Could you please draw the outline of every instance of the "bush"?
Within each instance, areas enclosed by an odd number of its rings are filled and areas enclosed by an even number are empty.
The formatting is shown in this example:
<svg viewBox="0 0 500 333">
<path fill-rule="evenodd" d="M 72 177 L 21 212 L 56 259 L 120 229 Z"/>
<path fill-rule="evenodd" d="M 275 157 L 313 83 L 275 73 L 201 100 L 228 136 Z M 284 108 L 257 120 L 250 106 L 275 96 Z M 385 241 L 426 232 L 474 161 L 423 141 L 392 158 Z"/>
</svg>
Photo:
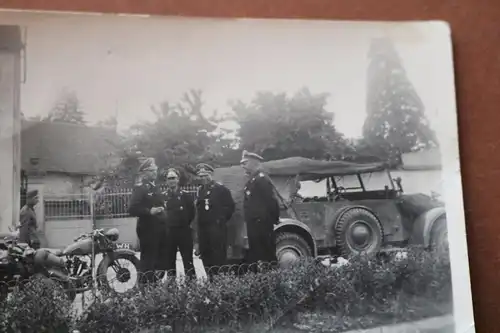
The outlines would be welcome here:
<svg viewBox="0 0 500 333">
<path fill-rule="evenodd" d="M 23 288 L 20 288 L 12 293 L 11 297 L 3 301 L 0 306 L 0 331 L 7 333 L 37 333 L 68 332 L 73 324 L 73 315 L 71 303 L 66 296 L 62 288 L 55 282 L 43 277 L 36 276 L 25 283 Z"/>
<path fill-rule="evenodd" d="M 291 268 L 260 273 L 250 273 L 240 276 L 232 274 L 222 274 L 209 283 L 194 281 L 179 285 L 169 282 L 158 285 L 142 292 L 136 291 L 110 297 L 105 300 L 96 300 L 77 318 L 69 316 L 66 307 L 56 302 L 16 295 L 5 311 L 2 322 L 13 321 L 20 326 L 25 320 L 20 316 L 30 314 L 29 325 L 48 328 L 49 323 L 54 330 L 72 325 L 82 333 L 99 332 L 147 332 L 161 332 L 169 327 L 180 332 L 204 332 L 213 330 L 234 331 L 256 323 L 269 324 L 280 318 L 290 319 L 287 314 L 301 312 L 327 312 L 333 314 L 340 321 L 334 325 L 339 328 L 346 327 L 341 318 L 350 318 L 350 325 L 368 326 L 433 316 L 452 311 L 448 306 L 442 306 L 451 303 L 451 273 L 448 259 L 440 258 L 426 252 L 415 250 L 405 258 L 387 258 L 377 259 L 362 257 L 352 259 L 348 264 L 334 268 L 327 268 L 311 260 L 301 262 Z M 352 318 L 363 318 L 362 323 Z"/>
</svg>

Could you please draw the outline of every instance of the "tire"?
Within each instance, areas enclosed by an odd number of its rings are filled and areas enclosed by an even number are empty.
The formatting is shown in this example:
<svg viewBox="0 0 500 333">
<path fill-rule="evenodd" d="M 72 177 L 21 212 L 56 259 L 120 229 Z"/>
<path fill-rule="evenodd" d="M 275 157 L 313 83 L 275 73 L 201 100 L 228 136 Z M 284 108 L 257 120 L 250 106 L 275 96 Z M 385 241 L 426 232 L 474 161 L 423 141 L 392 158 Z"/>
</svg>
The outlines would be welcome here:
<svg viewBox="0 0 500 333">
<path fill-rule="evenodd" d="M 105 256 L 99 264 L 97 270 L 97 280 L 98 286 L 100 290 L 107 293 L 112 292 L 116 292 L 108 280 L 107 275 L 108 268 L 112 266 L 111 260 L 109 256 Z M 113 256 L 115 260 L 119 259 L 123 259 L 128 261 L 132 263 L 138 273 L 140 261 L 135 255 L 135 253 L 115 251 Z M 139 277 L 137 277 L 137 280 L 133 287 L 134 288 L 138 286 Z M 126 278 L 126 272 L 121 272 L 124 273 L 122 277 Z M 117 280 L 121 277 L 117 276 Z M 130 274 L 130 271 L 127 272 Z"/>
<path fill-rule="evenodd" d="M 306 257 L 312 257 L 312 251 L 309 245 L 306 240 L 302 237 L 295 233 L 287 232 L 279 232 L 276 237 L 276 256 L 278 260 L 279 266 L 287 266 L 292 262 L 301 258 Z"/>
<path fill-rule="evenodd" d="M 435 251 L 439 255 L 448 255 L 449 245 L 448 241 L 448 237 L 447 222 L 446 217 L 442 217 L 436 220 L 431 230 L 430 235 L 430 247 L 431 251 Z"/>
<path fill-rule="evenodd" d="M 376 215 L 366 208 L 360 207 L 343 209 L 338 216 L 335 226 L 335 241 L 341 255 L 345 257 L 350 257 L 362 254 L 370 255 L 378 253 L 382 247 L 384 239 L 383 227 Z M 353 228 L 358 227 L 358 238 L 356 241 Z"/>
</svg>

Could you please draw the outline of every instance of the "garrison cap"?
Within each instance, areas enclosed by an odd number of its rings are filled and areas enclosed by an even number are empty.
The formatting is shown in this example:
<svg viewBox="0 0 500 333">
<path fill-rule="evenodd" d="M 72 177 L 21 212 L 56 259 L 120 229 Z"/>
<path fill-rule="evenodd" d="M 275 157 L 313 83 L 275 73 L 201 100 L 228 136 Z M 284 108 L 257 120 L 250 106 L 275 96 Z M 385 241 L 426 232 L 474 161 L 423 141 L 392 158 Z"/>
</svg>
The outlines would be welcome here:
<svg viewBox="0 0 500 333">
<path fill-rule="evenodd" d="M 245 162 L 250 159 L 261 161 L 265 160 L 259 155 L 255 153 L 247 152 L 249 151 L 244 150 L 242 154 L 242 158 L 240 162 L 241 163 Z"/>
<path fill-rule="evenodd" d="M 211 174 L 214 172 L 214 168 L 213 167 L 209 165 L 204 163 L 201 163 L 196 166 L 196 172 L 198 176 L 203 176 Z"/>
<path fill-rule="evenodd" d="M 177 169 L 173 168 L 169 168 L 166 173 L 167 180 L 169 178 L 180 178 L 180 173 Z"/>
<path fill-rule="evenodd" d="M 33 190 L 28 192 L 27 191 L 26 197 L 29 199 L 36 198 L 34 197 L 38 196 L 39 191 L 37 190 Z"/>
<path fill-rule="evenodd" d="M 148 158 L 143 161 L 139 168 L 139 172 L 156 171 L 158 168 L 155 162 L 155 159 L 153 158 Z"/>
</svg>

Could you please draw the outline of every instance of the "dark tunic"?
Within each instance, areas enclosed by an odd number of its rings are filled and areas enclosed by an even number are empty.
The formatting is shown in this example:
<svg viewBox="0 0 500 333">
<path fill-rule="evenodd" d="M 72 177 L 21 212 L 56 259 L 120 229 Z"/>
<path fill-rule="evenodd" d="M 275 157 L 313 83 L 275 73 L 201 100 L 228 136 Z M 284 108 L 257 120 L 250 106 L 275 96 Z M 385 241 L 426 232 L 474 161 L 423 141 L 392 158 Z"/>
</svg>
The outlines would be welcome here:
<svg viewBox="0 0 500 333">
<path fill-rule="evenodd" d="M 188 193 L 179 189 L 178 191 L 168 191 L 165 193 L 166 207 L 166 215 L 167 235 L 166 246 L 167 246 L 165 262 L 169 275 L 176 276 L 176 265 L 177 251 L 179 251 L 182 258 L 185 274 L 189 276 L 195 276 L 195 272 L 193 262 L 193 238 L 191 224 L 195 216 L 195 209 L 193 197 Z"/>
<path fill-rule="evenodd" d="M 232 216 L 235 210 L 235 204 L 229 189 L 222 184 L 213 181 L 208 184 L 204 185 L 199 188 L 196 204 L 197 214 L 197 236 L 200 249 L 200 256 L 208 274 L 216 274 L 220 266 L 226 264 L 227 254 L 227 223 Z"/>
<path fill-rule="evenodd" d="M 250 177 L 244 188 L 244 213 L 247 230 L 248 240 L 249 246 L 248 259 L 250 263 L 255 263 L 259 261 L 268 262 L 276 262 L 276 243 L 274 229 L 274 225 L 279 223 L 280 209 L 279 203 L 275 193 L 275 188 L 268 176 L 259 171 Z"/>
<path fill-rule="evenodd" d="M 20 217 L 19 240 L 20 242 L 29 244 L 32 248 L 39 248 L 40 244 L 39 240 L 36 234 L 37 226 L 37 221 L 36 214 L 33 208 L 25 204 L 20 211 Z"/>
<path fill-rule="evenodd" d="M 153 215 L 150 212 L 151 208 L 164 206 L 164 196 L 156 185 L 152 183 L 143 183 L 133 188 L 129 209 L 129 215 L 138 217 L 136 230 L 139 241 L 141 256 L 141 265 L 140 270 L 142 274 L 141 279 L 142 282 L 154 282 L 155 278 L 153 272 L 158 269 L 165 269 L 161 263 L 160 257 L 164 256 L 166 236 L 165 213 Z"/>
</svg>

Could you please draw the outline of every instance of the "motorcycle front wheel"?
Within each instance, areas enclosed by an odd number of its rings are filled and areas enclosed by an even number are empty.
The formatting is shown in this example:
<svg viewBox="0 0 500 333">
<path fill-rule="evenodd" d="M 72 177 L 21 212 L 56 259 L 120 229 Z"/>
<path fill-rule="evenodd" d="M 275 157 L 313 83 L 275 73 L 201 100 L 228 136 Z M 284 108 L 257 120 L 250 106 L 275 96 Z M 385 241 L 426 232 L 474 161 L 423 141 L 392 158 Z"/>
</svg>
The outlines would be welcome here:
<svg viewBox="0 0 500 333">
<path fill-rule="evenodd" d="M 136 287 L 139 281 L 139 260 L 133 252 L 117 251 L 111 256 L 105 256 L 98 265 L 97 272 L 97 282 L 100 290 L 106 293 L 112 292 L 121 293 L 128 291 Z"/>
</svg>

